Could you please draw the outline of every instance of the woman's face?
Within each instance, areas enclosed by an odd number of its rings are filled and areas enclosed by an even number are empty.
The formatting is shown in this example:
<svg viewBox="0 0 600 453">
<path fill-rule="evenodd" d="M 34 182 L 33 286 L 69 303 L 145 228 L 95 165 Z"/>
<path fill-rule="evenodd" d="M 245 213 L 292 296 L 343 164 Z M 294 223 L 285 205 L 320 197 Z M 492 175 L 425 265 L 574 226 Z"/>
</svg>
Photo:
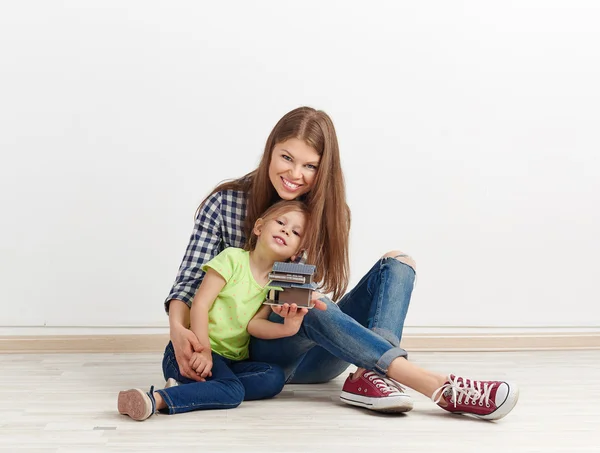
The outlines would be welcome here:
<svg viewBox="0 0 600 453">
<path fill-rule="evenodd" d="M 273 148 L 269 170 L 269 178 L 280 198 L 284 200 L 293 200 L 310 191 L 314 182 L 318 169 L 320 157 L 315 149 L 308 145 L 303 140 L 292 138 L 277 144 Z"/>
</svg>

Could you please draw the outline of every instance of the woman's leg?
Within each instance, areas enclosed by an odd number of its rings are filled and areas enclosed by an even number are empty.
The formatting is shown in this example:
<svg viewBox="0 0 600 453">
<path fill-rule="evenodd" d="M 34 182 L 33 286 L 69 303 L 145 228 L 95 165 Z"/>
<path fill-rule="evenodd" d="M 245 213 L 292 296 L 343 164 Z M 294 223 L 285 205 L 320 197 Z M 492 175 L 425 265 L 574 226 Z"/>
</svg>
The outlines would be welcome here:
<svg viewBox="0 0 600 453">
<path fill-rule="evenodd" d="M 305 317 L 299 332 L 295 336 L 271 340 L 261 340 L 253 338 L 251 342 L 251 356 L 252 360 L 278 364 L 283 368 L 288 383 L 293 382 L 293 374 L 299 362 L 307 352 L 317 345 L 326 350 L 332 355 L 343 361 L 374 370 L 385 375 L 390 363 L 397 357 L 406 357 L 406 352 L 360 324 L 355 320 L 341 311 L 337 305 L 326 298 L 327 310 L 310 310 Z M 272 313 L 269 319 L 275 322 L 282 322 L 282 318 Z"/>
<path fill-rule="evenodd" d="M 257 400 L 271 398 L 279 394 L 282 390 L 285 384 L 285 375 L 282 369 L 276 365 L 265 363 L 245 360 L 238 362 L 232 362 L 230 366 L 233 371 L 244 387 L 245 391 L 244 401 Z"/>
<path fill-rule="evenodd" d="M 307 352 L 317 345 L 339 359 L 366 369 L 375 371 L 382 376 L 388 376 L 403 384 L 411 387 L 429 397 L 440 397 L 435 401 L 448 410 L 452 403 L 456 412 L 469 413 L 482 417 L 496 417 L 505 415 L 513 408 L 519 393 L 515 387 L 501 381 L 475 381 L 450 376 L 447 380 L 443 375 L 430 372 L 408 362 L 404 351 L 376 333 L 364 327 L 355 320 L 341 311 L 339 307 L 326 299 L 327 311 L 311 310 L 305 317 L 299 332 L 295 336 L 273 340 L 263 340 L 253 339 L 251 343 L 251 357 L 256 360 L 278 364 L 285 370 L 288 383 L 293 382 L 294 372 Z M 381 386 L 375 375 L 369 375 L 368 380 L 373 384 L 372 388 Z M 477 415 L 473 411 L 475 404 L 485 404 L 480 408 L 483 412 Z M 272 313 L 270 319 L 275 322 L 281 322 L 281 317 Z"/>
<path fill-rule="evenodd" d="M 338 303 L 342 311 L 386 339 L 394 346 L 399 346 L 402 336 L 405 319 L 407 314 L 414 285 L 416 264 L 412 258 L 400 251 L 392 251 L 385 254 L 370 270 L 353 289 L 344 296 Z"/>
<path fill-rule="evenodd" d="M 345 295 L 336 306 L 363 326 L 372 330 L 387 340 L 392 346 L 399 347 L 405 319 L 409 305 L 415 278 L 415 262 L 407 255 L 398 251 L 392 251 L 383 256 L 369 271 L 352 290 Z M 296 359 L 293 363 L 287 362 L 285 368 L 288 383 L 315 383 L 328 381 L 340 375 L 349 366 L 348 362 L 332 354 L 328 350 L 292 336 L 293 340 L 285 342 L 277 349 L 265 340 L 252 339 L 253 352 L 252 357 L 257 360 L 265 360 L 265 356 L 273 354 L 283 354 Z M 272 314 L 272 321 L 280 322 L 281 318 Z"/>
</svg>

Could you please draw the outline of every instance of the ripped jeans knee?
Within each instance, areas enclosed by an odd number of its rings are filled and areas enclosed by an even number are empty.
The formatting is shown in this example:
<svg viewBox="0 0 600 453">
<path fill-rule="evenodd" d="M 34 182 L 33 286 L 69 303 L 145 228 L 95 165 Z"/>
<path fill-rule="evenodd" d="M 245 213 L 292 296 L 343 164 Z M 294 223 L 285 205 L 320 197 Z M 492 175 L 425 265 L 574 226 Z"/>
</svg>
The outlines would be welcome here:
<svg viewBox="0 0 600 453">
<path fill-rule="evenodd" d="M 410 256 L 401 251 L 397 250 L 393 250 L 385 254 L 382 258 L 389 258 L 387 257 L 393 258 L 409 266 L 416 272 L 416 261 Z"/>
</svg>

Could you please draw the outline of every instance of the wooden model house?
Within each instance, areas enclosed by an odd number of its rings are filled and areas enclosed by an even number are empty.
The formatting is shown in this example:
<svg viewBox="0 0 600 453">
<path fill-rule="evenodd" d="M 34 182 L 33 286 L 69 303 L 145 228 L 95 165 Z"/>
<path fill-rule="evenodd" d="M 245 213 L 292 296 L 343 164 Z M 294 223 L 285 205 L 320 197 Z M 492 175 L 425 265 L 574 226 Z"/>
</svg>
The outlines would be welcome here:
<svg viewBox="0 0 600 453">
<path fill-rule="evenodd" d="M 312 308 L 311 298 L 312 292 L 318 286 L 313 282 L 313 278 L 316 268 L 314 265 L 310 265 L 299 263 L 295 263 L 275 262 L 272 271 L 269 275 L 270 281 L 269 286 L 270 290 L 268 294 L 266 304 L 275 305 L 282 305 L 286 303 L 290 304 L 295 303 L 300 308 Z"/>
</svg>

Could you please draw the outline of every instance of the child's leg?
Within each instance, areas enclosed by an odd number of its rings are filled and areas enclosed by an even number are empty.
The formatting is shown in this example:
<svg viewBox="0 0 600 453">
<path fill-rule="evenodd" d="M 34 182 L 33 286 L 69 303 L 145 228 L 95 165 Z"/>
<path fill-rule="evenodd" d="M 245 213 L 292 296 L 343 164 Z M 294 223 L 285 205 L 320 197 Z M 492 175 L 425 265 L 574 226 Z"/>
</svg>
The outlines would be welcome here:
<svg viewBox="0 0 600 453">
<path fill-rule="evenodd" d="M 230 367 L 245 388 L 245 401 L 271 398 L 280 393 L 285 383 L 285 375 L 283 369 L 278 366 L 260 362 L 255 362 L 246 360 L 239 362 L 232 362 Z"/>
<path fill-rule="evenodd" d="M 167 409 L 170 414 L 206 409 L 232 408 L 238 406 L 244 398 L 245 392 L 244 387 L 228 365 L 231 361 L 213 353 L 212 377 L 205 382 L 195 382 L 181 377 L 178 368 L 170 371 L 182 381 L 180 385 L 156 391 L 151 387 L 149 393 L 139 389 L 132 389 L 120 392 L 118 398 L 118 409 L 121 414 L 128 415 L 135 420 L 145 420 L 159 410 Z"/>
<path fill-rule="evenodd" d="M 212 377 L 205 382 L 190 382 L 168 388 L 159 390 L 155 390 L 154 394 L 158 396 L 157 403 L 162 399 L 166 410 L 171 414 L 208 409 L 223 409 L 236 407 L 244 400 L 245 392 L 244 387 L 230 367 L 231 361 L 213 353 Z M 163 404 L 156 404 L 159 408 Z"/>
</svg>

